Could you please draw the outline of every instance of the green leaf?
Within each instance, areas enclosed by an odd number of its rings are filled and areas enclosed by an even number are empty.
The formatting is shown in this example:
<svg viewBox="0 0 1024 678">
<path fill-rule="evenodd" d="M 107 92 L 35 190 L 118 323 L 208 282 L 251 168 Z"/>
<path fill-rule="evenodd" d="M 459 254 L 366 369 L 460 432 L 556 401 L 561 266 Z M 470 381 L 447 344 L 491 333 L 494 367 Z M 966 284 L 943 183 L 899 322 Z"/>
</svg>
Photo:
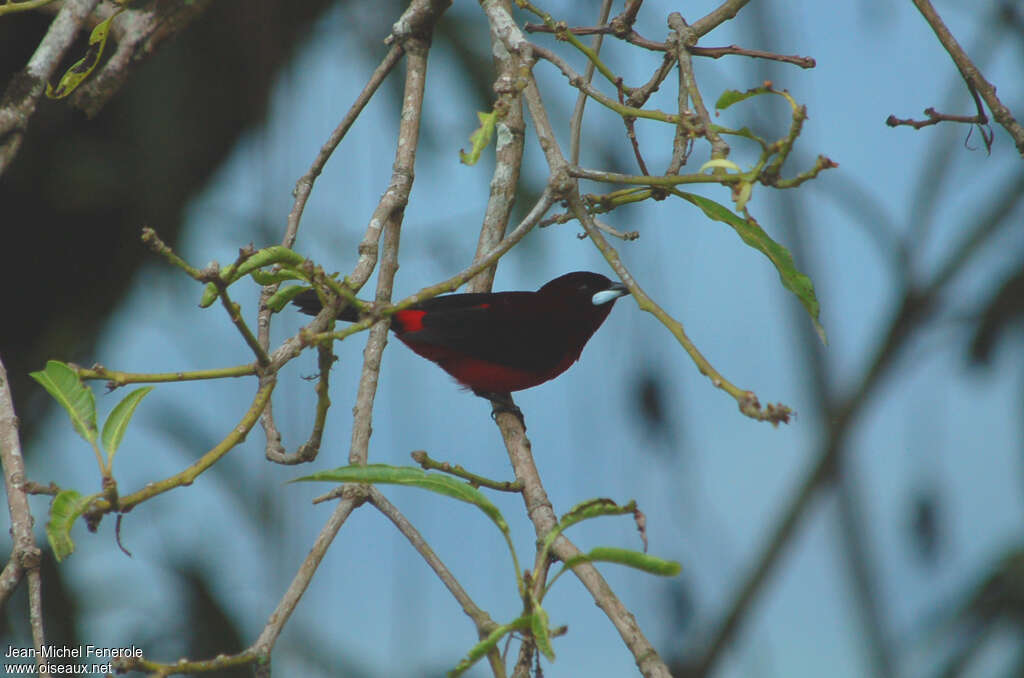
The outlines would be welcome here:
<svg viewBox="0 0 1024 678">
<path fill-rule="evenodd" d="M 485 148 L 489 145 L 495 131 L 497 115 L 494 111 L 489 113 L 477 112 L 478 118 L 481 124 L 479 128 L 469 137 L 472 144 L 471 150 L 468 154 L 460 149 L 459 156 L 462 163 L 470 166 L 476 164 Z"/>
<path fill-rule="evenodd" d="M 97 437 L 96 409 L 93 391 L 83 384 L 77 374 L 67 365 L 61 362 L 50 360 L 43 371 L 31 372 L 30 376 L 40 383 L 68 413 L 75 431 L 90 443 L 94 443 Z"/>
<path fill-rule="evenodd" d="M 737 103 L 761 94 L 770 93 L 772 89 L 765 87 L 758 87 L 742 92 L 735 90 L 725 90 L 716 102 L 714 107 L 718 110 L 724 110 Z"/>
<path fill-rule="evenodd" d="M 530 615 L 531 629 L 532 634 L 538 649 L 550 661 L 555 661 L 555 654 L 552 647 L 549 634 L 548 627 L 549 618 L 545 610 L 541 607 L 539 603 L 534 602 L 533 614 Z"/>
<path fill-rule="evenodd" d="M 673 192 L 701 209 L 709 218 L 729 224 L 740 236 L 746 244 L 767 256 L 777 270 L 783 285 L 796 295 L 807 311 L 822 342 L 827 344 L 826 334 L 819 321 L 820 308 L 811 279 L 798 270 L 789 251 L 774 241 L 757 223 L 753 218 L 744 219 L 719 203 L 699 195 L 680 191 Z"/>
<path fill-rule="evenodd" d="M 69 68 L 61 78 L 56 88 L 47 83 L 46 96 L 51 99 L 60 99 L 68 96 L 89 76 L 98 64 L 103 52 L 108 37 L 111 21 L 124 10 L 123 6 L 105 20 L 96 25 L 90 35 L 85 55 Z"/>
<path fill-rule="evenodd" d="M 681 570 L 681 566 L 678 562 L 666 560 L 640 552 L 616 547 L 596 547 L 589 552 L 573 557 L 566 561 L 563 567 L 563 571 L 584 562 L 608 562 L 624 565 L 660 576 L 677 576 Z"/>
<path fill-rule="evenodd" d="M 499 643 L 502 638 L 513 631 L 530 628 L 531 618 L 524 616 L 518 618 L 512 622 L 495 628 L 490 634 L 475 645 L 466 656 L 453 670 L 448 673 L 449 678 L 456 678 L 467 670 Z"/>
<path fill-rule="evenodd" d="M 217 286 L 213 283 L 207 283 L 204 288 L 204 290 L 199 303 L 199 307 L 203 308 L 207 308 L 213 304 L 218 297 L 219 293 Z"/>
<path fill-rule="evenodd" d="M 277 292 L 269 298 L 267 304 L 270 309 L 275 312 L 279 312 L 286 307 L 289 302 L 302 292 L 312 288 L 302 285 L 287 285 L 279 288 Z"/>
<path fill-rule="evenodd" d="M 305 257 L 283 246 L 271 246 L 258 251 L 248 258 L 237 267 L 230 266 L 221 274 L 230 284 L 247 275 L 264 267 L 276 264 L 283 264 L 287 266 L 296 267 L 300 265 L 305 261 Z"/>
<path fill-rule="evenodd" d="M 733 161 L 723 158 L 715 158 L 706 162 L 700 167 L 699 172 L 702 173 L 708 169 L 714 169 L 718 168 L 723 169 L 729 169 L 733 170 L 737 173 L 742 173 L 742 169 Z"/>
<path fill-rule="evenodd" d="M 113 458 L 123 438 L 125 430 L 133 415 L 135 410 L 141 401 L 154 387 L 149 386 L 137 389 L 129 394 L 117 404 L 108 417 L 104 425 L 101 438 L 103 447 L 107 454 L 108 466 L 112 465 Z"/>
<path fill-rule="evenodd" d="M 736 209 L 742 211 L 746 206 L 751 196 L 753 184 L 748 181 L 744 181 L 739 186 L 739 190 L 734 199 L 736 207 Z"/>
<path fill-rule="evenodd" d="M 221 277 L 229 286 L 246 275 L 257 271 L 261 268 L 277 264 L 294 267 L 298 266 L 305 261 L 305 257 L 283 246 L 271 246 L 255 252 L 237 267 L 233 264 L 226 267 L 219 273 Z M 203 308 L 209 307 L 217 298 L 219 293 L 216 285 L 208 282 L 204 289 L 199 306 Z"/>
<path fill-rule="evenodd" d="M 258 270 L 252 272 L 251 277 L 260 285 L 266 286 L 292 280 L 299 280 L 304 282 L 305 278 L 294 271 L 287 269 L 281 269 L 274 271 L 266 271 Z"/>
<path fill-rule="evenodd" d="M 636 501 L 631 501 L 623 506 L 617 505 L 613 500 L 606 498 L 597 498 L 582 502 L 575 506 L 562 516 L 557 526 L 544 536 L 543 549 L 547 550 L 559 534 L 573 525 L 587 519 L 604 516 L 629 514 L 636 512 Z"/>
<path fill-rule="evenodd" d="M 83 496 L 75 490 L 62 490 L 54 498 L 51 504 L 46 530 L 49 543 L 58 562 L 70 555 L 74 550 L 74 544 L 70 536 L 70 531 L 74 522 L 98 495 Z"/>
<path fill-rule="evenodd" d="M 394 466 L 383 464 L 370 464 L 366 465 L 352 465 L 319 472 L 293 480 L 292 482 L 307 481 L 322 481 L 344 483 L 393 484 L 417 487 L 475 505 L 483 511 L 498 527 L 503 533 L 508 534 L 509 528 L 498 508 L 481 492 L 462 481 L 440 473 L 427 472 L 418 467 Z"/>
</svg>

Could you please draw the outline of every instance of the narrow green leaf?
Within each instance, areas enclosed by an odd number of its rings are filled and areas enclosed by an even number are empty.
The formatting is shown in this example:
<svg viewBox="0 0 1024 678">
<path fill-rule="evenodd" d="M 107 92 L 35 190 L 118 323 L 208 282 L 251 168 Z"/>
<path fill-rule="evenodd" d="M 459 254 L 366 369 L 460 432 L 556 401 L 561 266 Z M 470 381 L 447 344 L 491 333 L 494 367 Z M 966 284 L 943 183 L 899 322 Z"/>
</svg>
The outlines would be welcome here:
<svg viewBox="0 0 1024 678">
<path fill-rule="evenodd" d="M 383 464 L 370 464 L 366 465 L 352 465 L 319 472 L 293 480 L 292 482 L 305 481 L 322 481 L 342 483 L 396 484 L 417 487 L 475 505 L 485 513 L 498 527 L 504 533 L 508 533 L 508 525 L 499 510 L 483 493 L 464 482 L 443 474 L 424 471 L 419 467 L 395 466 Z"/>
<path fill-rule="evenodd" d="M 98 495 L 83 496 L 75 490 L 62 490 L 54 498 L 51 504 L 46 530 L 49 543 L 58 562 L 70 555 L 74 550 L 74 543 L 70 536 L 70 531 L 74 522 Z"/>
<path fill-rule="evenodd" d="M 68 413 L 75 431 L 91 444 L 96 441 L 97 433 L 95 401 L 93 392 L 83 384 L 76 373 L 64 363 L 50 360 L 44 370 L 30 373 L 31 377 L 41 384 Z"/>
<path fill-rule="evenodd" d="M 460 149 L 459 156 L 462 163 L 470 166 L 476 164 L 485 148 L 489 145 L 495 131 L 497 115 L 494 111 L 489 113 L 477 112 L 478 118 L 481 124 L 479 128 L 469 137 L 472 144 L 470 153 L 466 153 Z"/>
<path fill-rule="evenodd" d="M 51 99 L 60 99 L 68 96 L 89 76 L 98 64 L 103 52 L 108 37 L 111 21 L 124 10 L 123 6 L 105 20 L 96 25 L 90 35 L 85 55 L 71 66 L 64 74 L 55 88 L 47 82 L 46 96 Z"/>
<path fill-rule="evenodd" d="M 673 192 L 698 207 L 710 218 L 730 225 L 747 245 L 763 253 L 774 265 L 784 286 L 797 296 L 810 316 L 817 332 L 823 343 L 827 343 L 825 332 L 819 321 L 820 308 L 811 279 L 798 270 L 789 251 L 777 243 L 752 219 L 744 219 L 719 203 L 699 195 L 680 191 Z"/>
<path fill-rule="evenodd" d="M 296 296 L 302 292 L 311 288 L 303 285 L 287 285 L 279 288 L 277 292 L 269 298 L 267 304 L 269 308 L 275 312 L 280 312 Z"/>
<path fill-rule="evenodd" d="M 557 526 L 544 536 L 543 549 L 547 550 L 559 534 L 573 525 L 587 519 L 604 516 L 615 515 L 622 515 L 636 512 L 636 501 L 631 501 L 621 507 L 609 498 L 597 498 L 582 502 L 575 506 L 562 516 Z"/>
<path fill-rule="evenodd" d="M 257 271 L 261 268 L 277 264 L 294 267 L 298 266 L 305 261 L 305 257 L 283 246 L 271 246 L 255 252 L 237 267 L 233 264 L 226 267 L 219 273 L 221 277 L 229 286 L 246 275 Z M 209 307 L 217 298 L 219 293 L 216 285 L 207 282 L 199 306 L 203 308 Z"/>
<path fill-rule="evenodd" d="M 264 267 L 276 264 L 282 264 L 287 266 L 296 267 L 300 265 L 305 261 L 305 257 L 283 246 L 272 246 L 259 250 L 249 257 L 237 267 L 230 266 L 221 274 L 230 284 L 247 275 Z"/>
<path fill-rule="evenodd" d="M 286 281 L 295 280 L 305 281 L 305 278 L 294 271 L 287 269 L 281 269 L 273 271 L 266 271 L 258 270 L 251 273 L 252 278 L 259 284 L 265 286 L 267 285 L 278 284 Z"/>
<path fill-rule="evenodd" d="M 742 211 L 746 206 L 751 196 L 753 186 L 752 182 L 746 181 L 740 184 L 740 188 L 738 193 L 735 198 L 736 209 Z"/>
<path fill-rule="evenodd" d="M 723 158 L 715 158 L 706 162 L 700 167 L 699 172 L 702 173 L 708 169 L 714 169 L 718 168 L 723 169 L 729 169 L 733 170 L 737 173 L 741 173 L 742 169 L 733 161 Z"/>
<path fill-rule="evenodd" d="M 531 619 L 523 616 L 508 624 L 497 627 L 485 638 L 480 641 L 470 650 L 465 658 L 451 671 L 447 675 L 451 678 L 456 678 L 467 670 L 499 643 L 504 636 L 516 630 L 523 630 L 530 627 Z"/>
<path fill-rule="evenodd" d="M 217 286 L 213 283 L 208 283 L 204 286 L 204 290 L 199 303 L 199 308 L 207 308 L 213 304 L 219 296 L 219 292 Z"/>
<path fill-rule="evenodd" d="M 616 547 L 596 547 L 589 552 L 574 557 L 566 561 L 562 569 L 568 569 L 578 564 L 586 562 L 608 562 L 624 565 L 660 576 L 676 576 L 681 570 L 681 566 L 678 562 L 666 560 L 640 552 Z"/>
<path fill-rule="evenodd" d="M 133 415 L 135 410 L 141 401 L 154 387 L 149 386 L 137 389 L 129 394 L 117 404 L 108 417 L 104 425 L 101 438 L 103 447 L 107 453 L 108 466 L 112 465 L 113 458 L 123 438 L 125 430 Z"/>
<path fill-rule="evenodd" d="M 761 94 L 769 93 L 771 88 L 759 87 L 742 92 L 735 90 L 725 90 L 716 102 L 714 107 L 718 110 L 724 110 L 737 103 Z"/>
<path fill-rule="evenodd" d="M 533 614 L 530 617 L 532 635 L 540 652 L 550 661 L 555 661 L 555 654 L 552 647 L 548 628 L 549 619 L 547 613 L 539 604 L 535 602 Z"/>
</svg>

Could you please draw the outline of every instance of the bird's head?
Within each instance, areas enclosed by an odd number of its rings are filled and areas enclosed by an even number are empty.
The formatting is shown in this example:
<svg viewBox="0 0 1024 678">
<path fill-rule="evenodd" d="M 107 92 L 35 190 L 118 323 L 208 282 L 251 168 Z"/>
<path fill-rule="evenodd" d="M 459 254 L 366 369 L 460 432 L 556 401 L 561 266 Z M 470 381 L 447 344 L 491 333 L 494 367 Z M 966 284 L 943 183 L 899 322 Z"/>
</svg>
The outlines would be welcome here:
<svg viewBox="0 0 1024 678">
<path fill-rule="evenodd" d="M 550 281 L 540 288 L 537 292 L 549 297 L 561 299 L 568 305 L 576 308 L 587 307 L 604 307 L 607 313 L 616 299 L 629 293 L 628 289 L 621 283 L 615 282 L 600 274 L 589 272 L 573 272 L 561 276 Z"/>
</svg>

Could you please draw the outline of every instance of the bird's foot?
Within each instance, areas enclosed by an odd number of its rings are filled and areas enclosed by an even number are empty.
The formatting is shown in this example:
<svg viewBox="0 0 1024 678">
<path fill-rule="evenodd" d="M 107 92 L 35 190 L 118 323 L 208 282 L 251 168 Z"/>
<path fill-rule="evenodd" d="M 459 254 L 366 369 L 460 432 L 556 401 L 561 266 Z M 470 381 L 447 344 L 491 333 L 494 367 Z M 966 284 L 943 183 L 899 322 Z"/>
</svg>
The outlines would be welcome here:
<svg viewBox="0 0 1024 678">
<path fill-rule="evenodd" d="M 506 392 L 494 392 L 478 391 L 474 390 L 475 394 L 490 401 L 492 405 L 492 418 L 496 420 L 498 415 L 502 413 L 510 413 L 516 416 L 519 420 L 525 432 L 526 429 L 524 416 L 521 410 L 513 401 L 510 393 Z"/>
</svg>

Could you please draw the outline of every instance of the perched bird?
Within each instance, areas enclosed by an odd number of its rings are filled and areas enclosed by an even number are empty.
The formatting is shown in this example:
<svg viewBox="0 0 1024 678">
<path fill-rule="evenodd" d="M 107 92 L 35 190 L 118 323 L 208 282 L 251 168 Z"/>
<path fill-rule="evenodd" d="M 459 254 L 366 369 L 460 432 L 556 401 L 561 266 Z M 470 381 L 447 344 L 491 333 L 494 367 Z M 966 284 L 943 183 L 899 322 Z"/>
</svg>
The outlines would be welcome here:
<svg viewBox="0 0 1024 678">
<path fill-rule="evenodd" d="M 558 376 L 578 360 L 585 344 L 605 320 L 617 298 L 628 293 L 627 287 L 595 272 L 572 272 L 554 279 L 535 292 L 462 293 L 438 296 L 397 312 L 391 317 L 391 328 L 399 339 L 419 355 L 435 363 L 476 394 L 500 404 L 510 403 L 508 393 L 537 386 Z M 293 301 L 304 313 L 315 315 L 323 308 L 314 290 L 308 290 L 297 295 Z M 359 317 L 355 308 L 345 307 L 338 316 L 339 320 L 354 321 Z"/>
</svg>

